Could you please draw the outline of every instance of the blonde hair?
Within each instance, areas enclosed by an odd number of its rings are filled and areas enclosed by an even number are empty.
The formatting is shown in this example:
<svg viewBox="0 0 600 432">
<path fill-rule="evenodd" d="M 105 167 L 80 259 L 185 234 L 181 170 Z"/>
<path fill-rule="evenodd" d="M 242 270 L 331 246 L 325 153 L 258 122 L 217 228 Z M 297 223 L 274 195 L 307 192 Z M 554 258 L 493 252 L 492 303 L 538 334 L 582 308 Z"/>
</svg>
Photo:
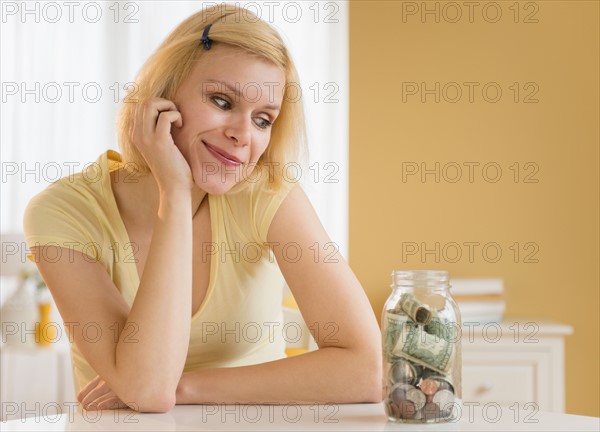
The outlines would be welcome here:
<svg viewBox="0 0 600 432">
<path fill-rule="evenodd" d="M 261 175 L 257 184 L 268 182 L 271 189 L 279 189 L 284 179 L 282 173 L 286 164 L 297 161 L 300 154 L 306 150 L 306 134 L 303 105 L 299 95 L 300 84 L 298 75 L 290 55 L 282 39 L 275 29 L 248 10 L 231 4 L 222 4 L 201 10 L 183 21 L 165 40 L 146 62 L 138 74 L 134 91 L 125 100 L 119 113 L 118 124 L 119 143 L 126 166 L 134 166 L 136 172 L 143 174 L 149 173 L 150 169 L 131 139 L 130 132 L 136 105 L 155 97 L 172 100 L 183 81 L 190 73 L 196 61 L 202 56 L 204 48 L 200 41 L 205 27 L 210 24 L 209 38 L 215 43 L 221 43 L 241 48 L 282 68 L 285 73 L 286 84 L 280 112 L 272 127 L 269 145 L 259 160 L 255 169 L 270 175 Z"/>
</svg>

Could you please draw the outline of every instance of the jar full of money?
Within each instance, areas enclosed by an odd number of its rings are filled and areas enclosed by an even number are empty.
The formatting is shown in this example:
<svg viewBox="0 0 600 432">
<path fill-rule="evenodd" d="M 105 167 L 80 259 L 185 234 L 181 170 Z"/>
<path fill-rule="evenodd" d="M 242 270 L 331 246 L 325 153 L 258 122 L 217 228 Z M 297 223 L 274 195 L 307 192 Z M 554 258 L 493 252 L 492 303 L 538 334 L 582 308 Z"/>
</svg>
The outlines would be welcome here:
<svg viewBox="0 0 600 432">
<path fill-rule="evenodd" d="M 393 422 L 418 423 L 433 423 L 455 421 L 460 408 L 461 397 L 461 322 L 458 308 L 450 293 L 449 276 L 448 271 L 414 270 L 414 271 L 392 271 L 392 292 L 385 304 L 382 315 L 383 375 L 383 386 L 385 410 L 389 420 Z"/>
</svg>

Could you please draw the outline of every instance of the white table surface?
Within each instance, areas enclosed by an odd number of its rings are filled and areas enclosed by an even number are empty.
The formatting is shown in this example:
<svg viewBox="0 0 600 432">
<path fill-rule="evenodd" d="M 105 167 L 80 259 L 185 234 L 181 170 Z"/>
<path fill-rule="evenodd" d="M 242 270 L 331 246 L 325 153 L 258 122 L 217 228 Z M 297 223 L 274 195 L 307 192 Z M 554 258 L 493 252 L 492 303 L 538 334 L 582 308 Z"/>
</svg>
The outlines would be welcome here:
<svg viewBox="0 0 600 432">
<path fill-rule="evenodd" d="M 5 431 L 79 431 L 118 430 L 147 431 L 170 430 L 186 431 L 219 430 L 317 430 L 332 431 L 336 430 L 403 431 L 429 430 L 434 431 L 484 431 L 600 431 L 600 418 L 579 416 L 527 410 L 517 411 L 505 408 L 500 411 L 490 406 L 485 413 L 482 406 L 473 408 L 471 417 L 466 409 L 457 421 L 452 423 L 423 425 L 389 423 L 384 413 L 383 404 L 375 404 L 327 405 L 211 405 L 177 406 L 167 414 L 143 414 L 127 410 L 92 412 L 82 412 L 73 405 L 62 407 L 62 414 L 57 415 L 56 407 L 40 407 L 39 411 L 47 415 L 0 423 L 0 430 Z"/>
</svg>

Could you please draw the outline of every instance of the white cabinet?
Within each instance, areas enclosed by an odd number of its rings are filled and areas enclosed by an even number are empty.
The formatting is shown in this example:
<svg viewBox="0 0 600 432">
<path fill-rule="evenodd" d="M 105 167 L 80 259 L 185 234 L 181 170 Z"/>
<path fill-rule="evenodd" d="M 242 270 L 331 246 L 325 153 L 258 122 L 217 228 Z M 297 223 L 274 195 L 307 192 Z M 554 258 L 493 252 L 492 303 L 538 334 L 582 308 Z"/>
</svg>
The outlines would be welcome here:
<svg viewBox="0 0 600 432">
<path fill-rule="evenodd" d="M 564 412 L 564 337 L 572 333 L 571 327 L 554 323 L 518 319 L 496 324 L 464 325 L 461 337 L 463 370 L 462 369 L 463 402 L 481 405 L 490 404 L 529 410 L 533 407 L 541 411 Z M 1 357 L 0 400 L 2 407 L 2 421 L 34 415 L 53 415 L 56 404 L 66 413 L 69 404 L 76 403 L 68 345 L 57 344 L 50 348 L 2 346 L 0 352 Z"/>
<path fill-rule="evenodd" d="M 564 367 L 564 337 L 572 333 L 572 327 L 550 322 L 543 322 L 530 319 L 515 319 L 499 323 L 478 324 L 463 323 L 462 344 L 462 369 L 463 401 L 481 404 L 497 404 L 502 407 L 558 412 L 564 412 L 565 400 Z"/>
<path fill-rule="evenodd" d="M 3 345 L 0 350 L 0 391 L 1 421 L 7 420 L 66 412 L 76 402 L 69 348 L 68 345 L 58 344 L 48 347 L 40 347 L 23 344 L 22 346 L 15 346 Z"/>
</svg>

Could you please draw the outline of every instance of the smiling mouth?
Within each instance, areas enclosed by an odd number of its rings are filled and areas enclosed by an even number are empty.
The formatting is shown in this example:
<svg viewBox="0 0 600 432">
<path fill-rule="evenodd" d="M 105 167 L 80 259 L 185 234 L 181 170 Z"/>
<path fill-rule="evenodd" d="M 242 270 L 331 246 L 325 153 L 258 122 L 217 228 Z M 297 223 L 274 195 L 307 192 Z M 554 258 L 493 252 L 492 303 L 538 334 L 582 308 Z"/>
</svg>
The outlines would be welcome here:
<svg viewBox="0 0 600 432">
<path fill-rule="evenodd" d="M 209 144 L 204 141 L 202 142 L 210 153 L 218 160 L 222 163 L 229 166 L 238 166 L 242 164 L 240 160 L 234 156 L 230 155 L 222 150 Z"/>
</svg>

